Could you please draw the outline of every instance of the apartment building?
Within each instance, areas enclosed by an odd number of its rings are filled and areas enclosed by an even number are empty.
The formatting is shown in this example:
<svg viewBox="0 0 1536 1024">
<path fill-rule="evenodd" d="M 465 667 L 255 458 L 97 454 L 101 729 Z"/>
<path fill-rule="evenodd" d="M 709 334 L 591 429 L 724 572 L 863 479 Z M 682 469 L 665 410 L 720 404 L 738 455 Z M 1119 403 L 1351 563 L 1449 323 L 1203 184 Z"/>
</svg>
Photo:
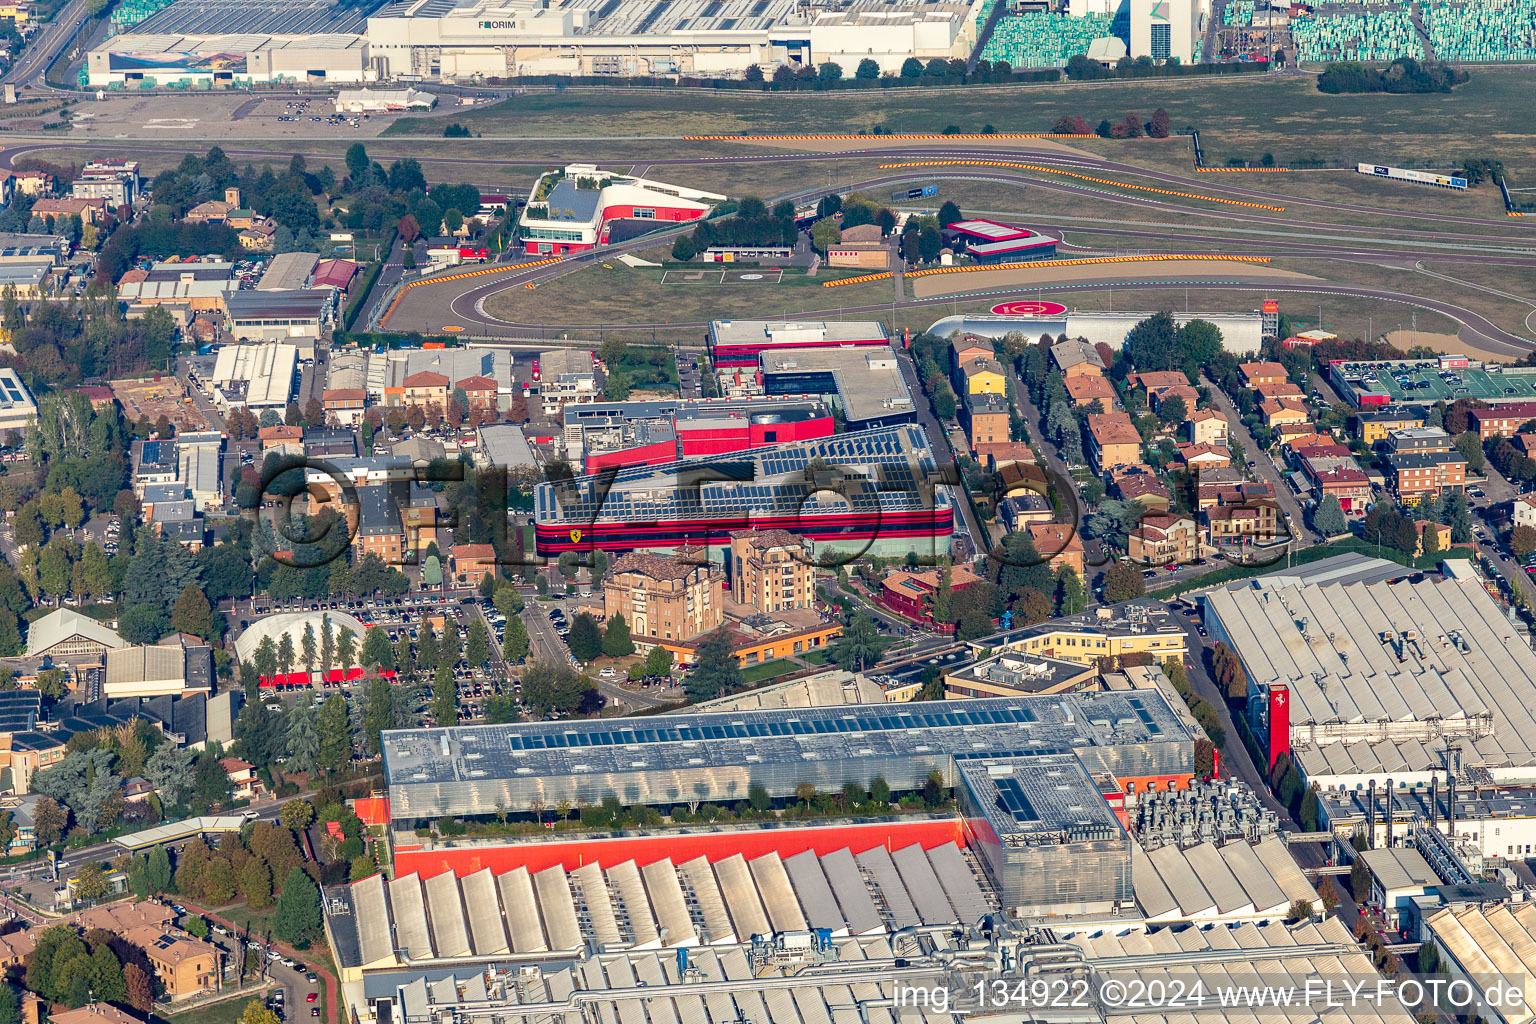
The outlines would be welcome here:
<svg viewBox="0 0 1536 1024">
<path fill-rule="evenodd" d="M 1396 453 L 1388 456 L 1388 485 L 1399 500 L 1406 503 L 1418 501 L 1425 497 L 1438 497 L 1444 492 L 1465 490 L 1466 459 L 1457 451 L 1445 451 Z"/>
<path fill-rule="evenodd" d="M 1082 579 L 1085 569 L 1085 554 L 1082 540 L 1073 524 L 1046 522 L 1026 524 L 1026 530 L 1030 535 L 1036 552 L 1040 557 L 1046 559 L 1053 570 L 1060 565 L 1067 565 Z"/>
<path fill-rule="evenodd" d="M 1267 384 L 1278 384 L 1286 380 L 1288 375 L 1283 365 L 1273 361 L 1258 361 L 1239 364 L 1240 379 L 1244 387 L 1251 389 Z"/>
<path fill-rule="evenodd" d="M 962 397 L 962 411 L 971 449 L 974 454 L 980 445 L 1002 443 L 1011 440 L 1011 417 L 1007 401 L 1003 396 L 988 392 L 972 394 L 968 393 Z"/>
<path fill-rule="evenodd" d="M 1150 565 L 1187 564 L 1200 557 L 1200 542 L 1199 531 L 1194 520 L 1186 516 L 1169 513 L 1148 513 L 1142 517 L 1140 525 L 1128 534 L 1128 554 L 1131 561 Z"/>
<path fill-rule="evenodd" d="M 815 586 L 816 575 L 809 544 L 802 538 L 785 530 L 741 530 L 730 534 L 730 565 L 732 598 L 737 604 L 749 605 L 764 613 L 773 613 L 796 608 L 814 608 L 816 595 Z"/>
<path fill-rule="evenodd" d="M 703 551 L 683 549 L 671 557 L 635 552 L 625 554 L 611 565 L 603 583 L 605 617 L 624 616 L 636 645 L 646 649 L 660 641 L 687 641 L 719 627 L 723 621 L 723 569 L 707 561 Z"/>
<path fill-rule="evenodd" d="M 1112 413 L 1090 414 L 1088 418 L 1089 448 L 1088 453 L 1092 467 L 1101 475 L 1119 466 L 1132 466 L 1140 463 L 1141 437 L 1127 413 Z"/>
</svg>

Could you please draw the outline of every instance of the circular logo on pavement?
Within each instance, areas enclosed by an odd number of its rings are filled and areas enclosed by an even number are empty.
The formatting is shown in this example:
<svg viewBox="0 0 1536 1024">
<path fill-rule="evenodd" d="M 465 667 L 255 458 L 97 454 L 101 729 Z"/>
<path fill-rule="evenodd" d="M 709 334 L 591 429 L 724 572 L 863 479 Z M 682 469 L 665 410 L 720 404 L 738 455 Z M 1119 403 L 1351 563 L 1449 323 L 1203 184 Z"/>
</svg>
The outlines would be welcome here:
<svg viewBox="0 0 1536 1024">
<path fill-rule="evenodd" d="M 1067 306 L 1056 302 L 1031 300 L 1002 303 L 991 307 L 991 313 L 995 315 L 1024 317 L 1039 316 L 1058 316 L 1067 312 Z"/>
</svg>

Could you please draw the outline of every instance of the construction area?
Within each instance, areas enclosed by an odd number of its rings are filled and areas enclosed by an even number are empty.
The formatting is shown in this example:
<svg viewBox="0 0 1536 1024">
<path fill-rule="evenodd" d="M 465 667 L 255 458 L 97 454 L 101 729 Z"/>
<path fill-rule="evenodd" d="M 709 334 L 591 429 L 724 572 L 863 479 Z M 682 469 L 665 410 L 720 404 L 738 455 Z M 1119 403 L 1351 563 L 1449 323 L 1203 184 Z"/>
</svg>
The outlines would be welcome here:
<svg viewBox="0 0 1536 1024">
<path fill-rule="evenodd" d="M 142 415 L 153 425 L 164 414 L 178 431 L 200 431 L 221 426 L 206 421 L 188 396 L 185 384 L 175 376 L 158 376 L 149 378 L 128 379 L 109 381 L 108 385 L 128 421 L 137 421 Z"/>
</svg>

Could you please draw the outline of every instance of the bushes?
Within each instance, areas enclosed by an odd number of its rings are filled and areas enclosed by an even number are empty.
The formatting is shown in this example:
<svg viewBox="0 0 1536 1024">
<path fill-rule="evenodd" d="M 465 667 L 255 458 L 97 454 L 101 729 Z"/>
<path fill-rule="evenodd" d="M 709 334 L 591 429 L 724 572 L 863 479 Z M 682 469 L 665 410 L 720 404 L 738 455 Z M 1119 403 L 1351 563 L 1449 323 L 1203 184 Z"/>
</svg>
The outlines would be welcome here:
<svg viewBox="0 0 1536 1024">
<path fill-rule="evenodd" d="M 1330 63 L 1317 80 L 1317 90 L 1330 94 L 1355 93 L 1449 93 L 1452 88 L 1469 80 L 1467 72 L 1445 64 L 1418 61 L 1407 57 L 1393 61 L 1386 69 L 1372 68 L 1360 63 Z"/>
</svg>

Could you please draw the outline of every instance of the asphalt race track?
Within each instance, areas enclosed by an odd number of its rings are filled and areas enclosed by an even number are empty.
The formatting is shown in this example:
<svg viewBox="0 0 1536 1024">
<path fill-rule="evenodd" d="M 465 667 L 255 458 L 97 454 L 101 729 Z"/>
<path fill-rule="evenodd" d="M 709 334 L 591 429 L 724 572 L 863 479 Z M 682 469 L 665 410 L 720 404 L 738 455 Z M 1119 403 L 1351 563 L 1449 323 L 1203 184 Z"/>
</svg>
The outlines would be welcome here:
<svg viewBox="0 0 1536 1024">
<path fill-rule="evenodd" d="M 1105 218 L 1043 216 L 1025 224 L 1061 237 L 1063 222 L 1084 221 L 1104 226 L 1074 225 L 1080 242 L 1064 247 L 1085 253 L 1109 251 L 1081 243 L 1081 235 L 1101 234 L 1148 240 L 1146 250 L 1113 249 L 1122 253 L 1184 251 L 1187 244 L 1219 248 L 1220 253 L 1370 263 L 1411 272 L 1419 261 L 1536 267 L 1536 239 L 1525 220 L 1473 218 L 1444 213 L 1405 211 L 1263 191 L 1247 176 L 1224 174 L 1177 174 L 1064 150 L 1003 142 L 995 146 L 892 140 L 883 145 L 872 138 L 868 147 L 827 153 L 782 152 L 702 157 L 671 157 L 636 165 L 637 172 L 667 166 L 871 159 L 892 163 L 967 161 L 1034 164 L 1046 169 L 970 165 L 893 168 L 877 176 L 837 187 L 842 191 L 869 190 L 921 180 L 959 180 L 1047 190 L 1112 206 Z M 448 329 L 471 337 L 527 340 L 571 330 L 705 326 L 674 321 L 619 324 L 539 324 L 501 320 L 485 312 L 484 299 L 503 290 L 544 283 L 621 253 L 654 247 L 693 229 L 685 225 L 550 263 L 422 284 L 408 290 L 383 327 L 434 333 Z M 1140 279 L 978 290 L 895 302 L 898 307 L 939 306 L 959 297 L 1010 298 L 1099 287 L 1219 289 L 1354 296 L 1394 302 L 1442 314 L 1460 323 L 1463 339 L 1492 351 L 1519 357 L 1536 350 L 1536 342 L 1501 329 L 1476 312 L 1442 299 L 1446 282 L 1427 272 L 1423 294 L 1329 281 L 1325 263 L 1314 272 L 1321 280 L 1314 286 L 1214 267 L 1209 281 Z M 1287 212 L 1275 216 L 1223 206 L 1206 209 L 1147 196 L 1112 192 L 1080 179 L 1051 175 L 1049 168 L 1103 175 L 1126 175 L 1212 196 L 1285 207 Z M 1448 230 L 1350 225 L 1327 219 L 1330 213 L 1362 214 L 1382 219 L 1445 222 Z M 97 148 L 103 143 L 19 142 L 0 150 L 0 167 L 10 168 L 17 158 L 38 149 Z M 862 307 L 836 306 L 800 313 L 803 317 L 890 310 L 890 302 Z M 1209 224 L 1154 224 L 1145 219 L 1159 214 L 1208 218 Z M 495 158 L 431 157 L 435 163 L 494 166 Z M 231 157 L 271 158 L 271 151 L 224 147 Z M 769 199 L 807 199 L 826 190 L 818 185 Z M 135 142 L 127 148 L 150 151 L 173 147 Z M 371 140 L 379 149 L 389 148 L 394 139 Z M 603 139 L 592 139 L 585 148 L 599 150 Z M 336 154 L 314 153 L 315 158 L 334 159 Z"/>
<path fill-rule="evenodd" d="M 1204 233 L 1200 227 L 1152 230 L 1107 225 L 1102 232 L 1164 243 L 1146 252 L 1166 251 L 1187 242 L 1220 247 L 1224 253 L 1325 260 L 1360 260 L 1412 271 L 1417 260 L 1536 267 L 1536 243 L 1517 218 L 1501 221 L 1434 214 L 1420 216 L 1369 207 L 1275 195 L 1205 179 L 1195 179 L 1069 155 L 1016 150 L 995 150 L 984 153 L 945 154 L 945 158 L 1023 159 L 1159 179 L 1163 182 L 1282 205 L 1447 221 L 1455 225 L 1501 227 L 1504 233 L 1355 228 L 1332 223 L 1223 210 L 1208 211 L 1222 223 L 1239 222 L 1294 229 L 1282 243 Z M 653 247 L 693 228 L 688 225 L 540 266 L 412 289 L 386 327 L 436 332 L 450 326 L 476 337 L 529 339 L 571 329 L 704 327 L 702 322 L 655 321 L 620 324 L 541 324 L 498 319 L 485 310 L 484 299 L 508 289 L 541 284 L 624 252 Z M 1200 288 L 1355 296 L 1395 302 L 1445 315 L 1461 324 L 1467 342 L 1517 358 L 1536 349 L 1536 343 L 1501 329 L 1476 312 L 1436 296 L 1445 289 L 1434 285 L 1421 294 L 1328 281 L 1325 268 L 1319 268 L 1317 285 L 1277 282 L 1273 278 L 1220 269 Z M 1132 206 L 1141 212 L 1189 213 L 1191 207 L 1112 193 L 1026 171 L 988 167 L 983 175 L 960 168 L 930 168 L 887 174 L 846 185 L 847 190 L 869 190 L 922 178 L 996 182 L 1090 196 L 1096 200 Z M 959 289 L 952 295 L 898 301 L 897 307 L 938 306 L 967 295 L 999 298 L 1109 287 L 1184 289 L 1192 284 L 1185 275 L 1172 280 L 1143 279 L 976 290 Z M 848 158 L 846 154 L 797 154 L 654 161 L 648 166 L 771 160 Z M 860 307 L 831 306 L 798 314 L 805 317 L 890 310 L 891 302 Z M 931 150 L 882 150 L 867 155 L 932 157 Z M 1309 235 L 1348 237 L 1358 232 L 1357 244 L 1305 241 Z M 1048 217 L 1028 226 L 1060 234 Z M 783 198 L 797 199 L 821 192 L 813 187 Z M 1070 246 L 1091 253 L 1092 246 Z"/>
</svg>

